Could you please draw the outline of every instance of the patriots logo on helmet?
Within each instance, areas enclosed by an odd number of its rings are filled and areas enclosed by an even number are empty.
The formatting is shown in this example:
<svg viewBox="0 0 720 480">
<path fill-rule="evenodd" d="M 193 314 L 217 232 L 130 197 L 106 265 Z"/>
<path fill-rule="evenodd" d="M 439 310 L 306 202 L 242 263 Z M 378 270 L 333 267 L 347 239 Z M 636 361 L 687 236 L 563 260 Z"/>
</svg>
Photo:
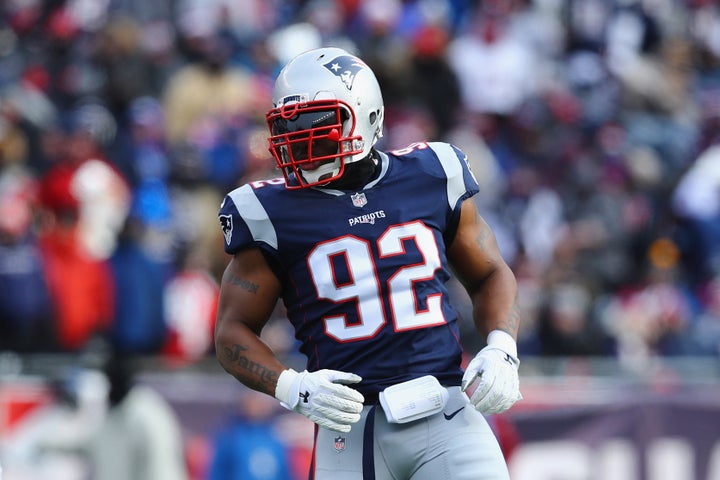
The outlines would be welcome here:
<svg viewBox="0 0 720 480">
<path fill-rule="evenodd" d="M 227 244 L 229 245 L 231 241 L 233 228 L 232 215 L 219 215 L 219 219 L 224 237 Z"/>
<path fill-rule="evenodd" d="M 349 55 L 344 55 L 335 58 L 331 62 L 324 64 L 324 67 L 328 69 L 330 72 L 339 77 L 349 90 L 351 90 L 357 73 L 368 66 L 357 58 Z"/>
</svg>

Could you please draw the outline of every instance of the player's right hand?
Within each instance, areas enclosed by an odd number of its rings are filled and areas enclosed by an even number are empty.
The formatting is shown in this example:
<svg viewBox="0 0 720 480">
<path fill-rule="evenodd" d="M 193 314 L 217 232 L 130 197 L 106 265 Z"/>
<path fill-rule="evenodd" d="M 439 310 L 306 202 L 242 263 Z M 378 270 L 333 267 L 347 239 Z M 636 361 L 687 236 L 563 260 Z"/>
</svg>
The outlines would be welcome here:
<svg viewBox="0 0 720 480">
<path fill-rule="evenodd" d="M 360 420 L 360 414 L 363 408 L 364 397 L 358 391 L 347 386 L 361 381 L 361 377 L 355 374 L 333 370 L 324 369 L 314 372 L 303 371 L 299 373 L 290 368 L 281 373 L 276 387 L 275 396 L 284 407 L 302 414 L 320 426 L 337 432 L 349 432 L 352 425 Z"/>
</svg>

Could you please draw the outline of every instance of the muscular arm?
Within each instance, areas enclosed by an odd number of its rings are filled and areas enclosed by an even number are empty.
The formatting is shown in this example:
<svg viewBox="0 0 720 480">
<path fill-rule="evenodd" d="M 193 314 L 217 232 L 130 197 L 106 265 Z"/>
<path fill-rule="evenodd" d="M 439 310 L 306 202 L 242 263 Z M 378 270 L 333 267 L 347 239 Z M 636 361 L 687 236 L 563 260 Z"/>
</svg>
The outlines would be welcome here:
<svg viewBox="0 0 720 480">
<path fill-rule="evenodd" d="M 259 249 L 248 249 L 235 254 L 229 263 L 222 277 L 218 312 L 215 331 L 215 342 L 217 359 L 224 369 L 242 383 L 250 388 L 274 396 L 278 377 L 285 368 L 270 349 L 260 338 L 260 332 L 269 319 L 279 297 L 281 288 L 280 282 L 269 267 Z"/>
<path fill-rule="evenodd" d="M 517 302 L 517 283 L 513 273 L 502 257 L 492 230 L 484 220 L 480 217 L 472 200 L 465 200 L 461 208 L 461 214 L 457 233 L 448 250 L 448 258 L 454 269 L 456 275 L 467 291 L 471 299 L 473 307 L 473 319 L 479 332 L 485 337 L 491 330 L 503 330 L 516 339 L 520 320 Z"/>
<path fill-rule="evenodd" d="M 281 284 L 267 264 L 260 250 L 252 249 L 236 253 L 224 273 L 221 286 L 215 341 L 218 360 L 225 370 L 248 387 L 275 397 L 287 408 L 303 415 L 322 427 L 341 432 L 350 432 L 351 425 L 360 421 L 364 398 L 359 392 L 347 386 L 361 381 L 360 377 L 351 373 L 325 369 L 313 372 L 306 371 L 299 373 L 285 367 L 266 344 L 260 338 L 260 332 L 267 322 L 281 293 Z"/>
</svg>

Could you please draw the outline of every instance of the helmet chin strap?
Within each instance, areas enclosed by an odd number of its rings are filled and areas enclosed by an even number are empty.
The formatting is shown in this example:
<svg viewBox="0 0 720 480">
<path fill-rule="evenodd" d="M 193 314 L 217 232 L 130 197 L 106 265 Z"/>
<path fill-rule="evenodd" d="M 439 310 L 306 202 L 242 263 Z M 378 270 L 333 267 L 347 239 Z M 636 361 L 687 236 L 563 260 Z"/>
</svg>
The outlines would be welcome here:
<svg viewBox="0 0 720 480">
<path fill-rule="evenodd" d="M 309 171 L 301 170 L 300 172 L 304 180 L 308 183 L 315 183 L 323 180 L 323 177 L 329 179 L 337 175 L 340 170 L 340 159 L 333 160 L 333 162 L 321 165 L 317 168 Z"/>
</svg>

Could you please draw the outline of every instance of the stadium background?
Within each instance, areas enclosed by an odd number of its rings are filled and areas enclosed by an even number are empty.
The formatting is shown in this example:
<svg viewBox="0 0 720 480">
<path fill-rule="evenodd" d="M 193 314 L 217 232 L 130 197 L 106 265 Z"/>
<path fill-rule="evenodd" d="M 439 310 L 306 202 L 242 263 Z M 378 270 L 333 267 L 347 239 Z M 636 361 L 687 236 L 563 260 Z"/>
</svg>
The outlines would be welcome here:
<svg viewBox="0 0 720 480">
<path fill-rule="evenodd" d="M 514 480 L 720 479 L 720 150 L 716 147 L 720 121 L 720 8 L 712 0 L 313 0 L 309 1 L 213 0 L 5 0 L 0 21 L 0 460 L 5 480 L 85 478 L 88 467 L 82 452 L 105 415 L 108 384 L 99 367 L 112 350 L 133 361 L 139 383 L 158 391 L 176 417 L 184 460 L 192 479 L 209 478 L 218 432 L 237 416 L 261 415 L 268 431 L 278 432 L 295 472 L 307 466 L 312 426 L 249 394 L 219 369 L 213 358 L 211 334 L 218 278 L 226 262 L 215 216 L 222 194 L 246 181 L 276 175 L 265 147 L 264 117 L 273 79 L 281 64 L 303 49 L 331 43 L 358 53 L 378 73 L 386 104 L 386 129 L 380 148 L 396 148 L 421 139 L 449 140 L 467 151 L 481 186 L 477 207 L 496 231 L 503 253 L 518 275 L 524 320 L 519 339 L 523 401 L 494 422 L 504 442 Z M 264 336 L 291 365 L 302 366 L 280 307 Z M 469 329 L 467 300 L 455 284 L 468 353 L 479 348 Z"/>
</svg>

